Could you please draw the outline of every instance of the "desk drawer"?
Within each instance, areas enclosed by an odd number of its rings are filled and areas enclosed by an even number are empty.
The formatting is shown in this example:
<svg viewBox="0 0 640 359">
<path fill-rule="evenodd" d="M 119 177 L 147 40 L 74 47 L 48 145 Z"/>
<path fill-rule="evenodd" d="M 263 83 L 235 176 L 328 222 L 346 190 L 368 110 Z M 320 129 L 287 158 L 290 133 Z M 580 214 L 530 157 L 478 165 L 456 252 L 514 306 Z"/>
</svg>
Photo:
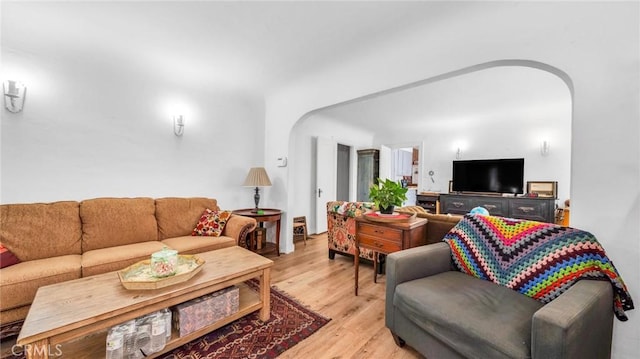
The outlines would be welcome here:
<svg viewBox="0 0 640 359">
<path fill-rule="evenodd" d="M 552 210 L 548 201 L 531 200 L 523 199 L 515 199 L 510 202 L 510 215 L 514 218 L 524 219 L 545 222 L 554 222 L 549 219 L 547 213 Z"/>
<path fill-rule="evenodd" d="M 402 250 L 401 240 L 389 240 L 376 236 L 372 236 L 361 233 L 358 234 L 358 239 L 360 246 L 371 249 L 375 251 L 386 253 L 390 253 Z"/>
<path fill-rule="evenodd" d="M 402 239 L 402 230 L 391 228 L 373 225 L 374 224 L 358 223 L 358 233 L 372 236 L 377 237 L 384 239 L 391 240 L 396 240 L 400 242 Z"/>
<path fill-rule="evenodd" d="M 482 207 L 488 210 L 490 215 L 497 216 L 508 217 L 509 209 L 508 205 L 508 201 L 501 198 L 478 197 L 480 198 L 475 199 L 473 203 L 474 207 Z"/>
<path fill-rule="evenodd" d="M 473 200 L 471 197 L 455 196 L 441 196 L 441 213 L 461 214 L 465 214 L 469 212 L 474 206 Z"/>
</svg>

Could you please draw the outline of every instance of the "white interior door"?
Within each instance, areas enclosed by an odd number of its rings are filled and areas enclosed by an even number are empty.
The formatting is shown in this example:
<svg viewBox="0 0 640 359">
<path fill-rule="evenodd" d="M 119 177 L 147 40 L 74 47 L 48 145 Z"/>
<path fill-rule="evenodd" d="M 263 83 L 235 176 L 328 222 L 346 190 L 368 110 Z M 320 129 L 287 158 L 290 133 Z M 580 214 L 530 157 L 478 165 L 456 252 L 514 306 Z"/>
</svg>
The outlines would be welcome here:
<svg viewBox="0 0 640 359">
<path fill-rule="evenodd" d="M 331 139 L 322 137 L 317 137 L 316 146 L 316 188 L 315 192 L 316 204 L 316 233 L 322 233 L 327 231 L 326 203 L 336 199 L 336 185 L 337 147 L 337 143 Z"/>
<path fill-rule="evenodd" d="M 392 174 L 391 161 L 392 152 L 391 148 L 384 145 L 380 145 L 379 162 L 379 176 L 383 181 L 386 179 L 393 179 Z"/>
</svg>

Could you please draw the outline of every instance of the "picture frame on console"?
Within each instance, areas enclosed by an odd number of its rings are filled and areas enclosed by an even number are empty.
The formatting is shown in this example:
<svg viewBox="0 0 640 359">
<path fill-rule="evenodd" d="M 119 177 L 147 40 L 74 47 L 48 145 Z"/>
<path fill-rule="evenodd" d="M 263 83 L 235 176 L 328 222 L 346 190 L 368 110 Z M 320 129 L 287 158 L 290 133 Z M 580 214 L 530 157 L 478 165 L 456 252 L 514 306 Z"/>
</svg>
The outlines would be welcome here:
<svg viewBox="0 0 640 359">
<path fill-rule="evenodd" d="M 553 198 L 557 199 L 557 181 L 527 181 L 527 194 L 529 195 L 536 196 L 540 197 Z"/>
</svg>

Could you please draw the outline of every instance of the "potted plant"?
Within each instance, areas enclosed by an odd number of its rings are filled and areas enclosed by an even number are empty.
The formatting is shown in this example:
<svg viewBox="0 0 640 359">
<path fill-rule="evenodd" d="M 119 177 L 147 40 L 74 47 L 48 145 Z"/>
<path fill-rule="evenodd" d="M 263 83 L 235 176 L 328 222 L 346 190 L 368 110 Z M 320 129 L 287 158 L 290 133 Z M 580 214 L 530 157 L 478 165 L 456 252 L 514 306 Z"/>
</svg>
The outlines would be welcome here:
<svg viewBox="0 0 640 359">
<path fill-rule="evenodd" d="M 407 188 L 403 187 L 399 181 L 392 181 L 386 178 L 383 182 L 379 177 L 377 184 L 372 185 L 370 188 L 370 192 L 369 196 L 371 201 L 375 204 L 379 211 L 384 214 L 392 214 L 395 206 L 401 206 L 406 199 Z"/>
</svg>

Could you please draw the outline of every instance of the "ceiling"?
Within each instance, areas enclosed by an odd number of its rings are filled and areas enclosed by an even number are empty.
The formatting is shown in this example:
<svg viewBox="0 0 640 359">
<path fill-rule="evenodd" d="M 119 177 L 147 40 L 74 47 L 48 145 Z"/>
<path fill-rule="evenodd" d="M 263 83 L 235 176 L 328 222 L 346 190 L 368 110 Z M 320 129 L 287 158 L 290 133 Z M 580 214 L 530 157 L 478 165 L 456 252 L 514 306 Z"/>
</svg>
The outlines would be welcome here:
<svg viewBox="0 0 640 359">
<path fill-rule="evenodd" d="M 340 61 L 350 54 L 408 30 L 415 25 L 440 18 L 455 8 L 436 2 L 329 2 L 325 1 L 303 2 L 175 1 L 104 2 L 88 1 L 41 2 L 2 1 L 2 46 L 29 54 L 65 61 L 89 61 L 104 66 L 116 66 L 156 77 L 160 76 L 180 80 L 187 84 L 206 83 L 213 86 L 267 91 L 305 74 Z"/>
<path fill-rule="evenodd" d="M 2 51 L 14 51 L 51 60 L 92 64 L 97 71 L 107 67 L 164 80 L 177 85 L 249 92 L 262 95 L 300 77 L 336 65 L 350 57 L 369 52 L 382 42 L 390 41 L 417 28 L 440 28 L 455 17 L 474 16 L 473 12 L 489 11 L 480 1 L 458 2 L 414 1 L 401 2 L 359 1 L 301 1 L 297 2 L 245 1 L 126 1 L 102 2 L 90 1 L 34 2 L 1 1 Z M 383 131 L 400 126 L 395 119 L 402 118 L 405 128 L 414 128 L 428 121 L 452 125 L 479 118 L 496 118 L 496 111 L 526 111 L 533 106 L 551 106 L 559 98 L 566 98 L 566 86 L 557 86 L 558 79 L 538 70 L 518 68 L 499 68 L 486 70 L 323 110 L 325 114 L 338 120 Z"/>
<path fill-rule="evenodd" d="M 536 126 L 554 126 L 553 122 L 560 118 L 570 119 L 567 115 L 571 105 L 571 96 L 567 85 L 558 77 L 548 72 L 528 67 L 518 66 L 508 66 L 485 69 L 427 84 L 414 86 L 342 105 L 338 105 L 319 111 L 322 116 L 357 126 L 368 127 L 373 123 L 377 133 L 387 133 L 395 131 L 409 131 L 420 132 L 422 128 L 435 129 L 450 129 L 479 127 L 516 119 L 523 125 L 529 123 Z"/>
</svg>

